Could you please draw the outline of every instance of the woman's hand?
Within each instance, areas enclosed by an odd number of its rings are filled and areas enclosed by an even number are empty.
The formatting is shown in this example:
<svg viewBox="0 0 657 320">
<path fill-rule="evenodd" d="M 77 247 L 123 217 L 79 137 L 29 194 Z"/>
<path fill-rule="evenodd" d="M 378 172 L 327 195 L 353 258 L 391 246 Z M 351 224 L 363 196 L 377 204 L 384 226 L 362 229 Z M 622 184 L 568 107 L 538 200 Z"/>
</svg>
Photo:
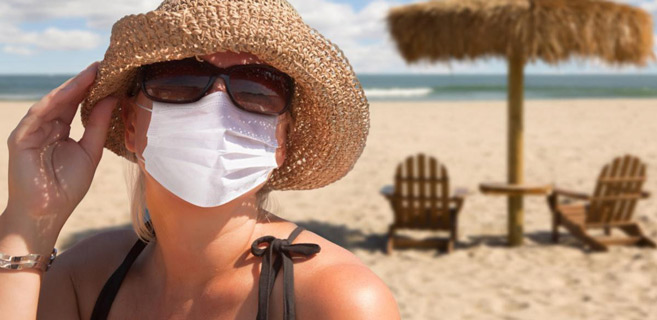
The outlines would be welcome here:
<svg viewBox="0 0 657 320">
<path fill-rule="evenodd" d="M 115 98 L 107 98 L 99 102 L 92 111 L 83 136 L 78 142 L 69 137 L 70 125 L 96 74 L 98 64 L 94 63 L 75 77 L 69 80 L 32 106 L 11 134 L 7 142 L 9 151 L 8 200 L 7 208 L 2 217 L 5 227 L 21 229 L 15 231 L 22 235 L 32 248 L 47 253 L 51 250 L 63 225 L 89 189 L 94 173 L 101 158 L 112 111 L 117 101 Z M 14 231 L 5 229 L 5 233 Z"/>
</svg>

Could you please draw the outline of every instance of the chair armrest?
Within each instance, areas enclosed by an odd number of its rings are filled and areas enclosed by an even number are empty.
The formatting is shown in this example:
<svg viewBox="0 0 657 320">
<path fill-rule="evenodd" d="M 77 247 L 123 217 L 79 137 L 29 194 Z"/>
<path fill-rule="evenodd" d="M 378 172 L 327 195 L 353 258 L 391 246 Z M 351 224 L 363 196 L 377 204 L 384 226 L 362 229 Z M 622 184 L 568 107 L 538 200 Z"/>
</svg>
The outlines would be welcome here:
<svg viewBox="0 0 657 320">
<path fill-rule="evenodd" d="M 454 190 L 453 194 L 453 198 L 465 198 L 468 194 L 469 196 L 469 190 L 466 188 L 462 187 L 458 187 Z"/>
<path fill-rule="evenodd" d="M 382 187 L 380 191 L 380 192 L 383 196 L 388 197 L 392 196 L 394 193 L 394 186 L 392 185 L 387 185 L 383 187 Z"/>
<path fill-rule="evenodd" d="M 592 197 L 590 195 L 585 193 L 568 190 L 556 188 L 554 188 L 552 192 L 552 195 L 557 196 L 563 196 L 568 198 L 572 198 L 582 200 L 588 200 Z"/>
<path fill-rule="evenodd" d="M 469 192 L 466 188 L 456 188 L 454 192 L 452 197 L 450 197 L 449 202 L 453 204 L 454 208 L 453 215 L 457 215 L 460 211 L 464 203 L 465 199 Z M 450 219 L 455 220 L 455 216 Z"/>
</svg>

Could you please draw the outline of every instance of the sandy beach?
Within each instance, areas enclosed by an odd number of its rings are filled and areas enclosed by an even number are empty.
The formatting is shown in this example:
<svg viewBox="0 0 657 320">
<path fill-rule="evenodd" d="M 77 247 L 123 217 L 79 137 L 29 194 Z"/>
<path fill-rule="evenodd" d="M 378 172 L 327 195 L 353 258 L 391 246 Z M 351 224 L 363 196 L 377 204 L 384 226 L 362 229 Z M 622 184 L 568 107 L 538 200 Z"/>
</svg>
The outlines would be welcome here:
<svg viewBox="0 0 657 320">
<path fill-rule="evenodd" d="M 657 250 L 617 247 L 606 253 L 590 254 L 568 236 L 557 246 L 549 242 L 550 216 L 544 197 L 527 197 L 525 203 L 525 247 L 511 249 L 504 246 L 506 230 L 506 198 L 482 195 L 478 190 L 478 183 L 486 181 L 504 181 L 506 176 L 506 105 L 504 101 L 445 102 L 371 103 L 371 131 L 364 153 L 352 172 L 340 181 L 320 190 L 275 192 L 272 196 L 273 211 L 351 250 L 388 284 L 396 297 L 404 319 L 648 319 L 657 315 Z M 551 183 L 570 189 L 591 192 L 600 169 L 614 157 L 628 153 L 638 156 L 648 164 L 648 180 L 644 189 L 657 195 L 657 100 L 615 100 L 543 100 L 526 102 L 525 143 L 525 178 L 526 182 Z M 418 152 L 433 155 L 446 164 L 454 187 L 465 187 L 471 191 L 459 218 L 460 240 L 455 252 L 446 256 L 435 251 L 401 250 L 389 256 L 383 252 L 386 231 L 393 218 L 388 202 L 378 193 L 382 186 L 391 184 L 396 165 L 406 157 Z M 129 223 L 129 205 L 125 182 L 126 161 L 106 150 L 88 194 L 72 215 L 60 235 L 58 246 L 65 248 L 82 238 L 106 228 L 125 226 Z M 0 138 L 5 140 L 31 104 L 26 102 L 0 102 Z M 639 203 L 635 216 L 650 237 L 657 240 L 657 196 Z M 0 148 L 0 189 L 0 203 L 4 208 L 7 198 L 7 148 Z M 79 118 L 74 121 L 71 137 L 78 139 L 83 131 Z"/>
</svg>

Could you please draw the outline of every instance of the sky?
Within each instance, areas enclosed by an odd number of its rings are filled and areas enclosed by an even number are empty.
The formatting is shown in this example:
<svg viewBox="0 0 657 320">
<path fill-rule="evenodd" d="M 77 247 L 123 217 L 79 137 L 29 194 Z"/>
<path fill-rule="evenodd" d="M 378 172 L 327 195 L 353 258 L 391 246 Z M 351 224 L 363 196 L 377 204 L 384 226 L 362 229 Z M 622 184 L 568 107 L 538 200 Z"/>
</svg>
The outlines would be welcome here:
<svg viewBox="0 0 657 320">
<path fill-rule="evenodd" d="M 124 15 L 147 12 L 157 7 L 162 0 L 0 0 L 0 74 L 75 74 L 94 61 L 101 60 L 107 48 L 112 24 Z M 457 74 L 503 74 L 507 71 L 505 61 L 498 59 L 477 60 L 472 62 L 455 62 L 436 64 L 421 63 L 408 66 L 400 57 L 387 31 L 384 20 L 388 10 L 392 7 L 418 1 L 406 0 L 288 0 L 301 15 L 304 21 L 335 43 L 342 49 L 358 74 L 404 73 Z M 539 63 L 528 65 L 525 71 L 529 74 L 565 74 L 616 73 L 628 74 L 646 73 L 657 74 L 657 63 L 653 62 L 645 68 L 625 67 L 609 67 L 596 60 L 568 62 L 555 67 Z M 638 6 L 650 12 L 657 24 L 657 0 L 614 0 Z M 657 35 L 655 41 L 657 49 Z"/>
</svg>

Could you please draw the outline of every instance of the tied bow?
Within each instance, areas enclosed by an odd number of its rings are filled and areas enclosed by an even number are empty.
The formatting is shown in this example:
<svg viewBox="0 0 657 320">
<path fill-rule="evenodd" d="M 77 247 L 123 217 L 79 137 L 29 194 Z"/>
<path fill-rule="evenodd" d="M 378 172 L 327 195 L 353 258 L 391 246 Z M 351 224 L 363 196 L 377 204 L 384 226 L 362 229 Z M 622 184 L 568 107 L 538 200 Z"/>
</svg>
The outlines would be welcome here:
<svg viewBox="0 0 657 320">
<path fill-rule="evenodd" d="M 293 280 L 293 269 L 292 254 L 299 255 L 308 257 L 319 252 L 321 248 L 316 244 L 305 243 L 299 244 L 290 244 L 302 229 L 299 228 L 293 232 L 289 239 L 278 239 L 272 236 L 264 236 L 255 240 L 251 247 L 251 251 L 254 256 L 263 258 L 261 273 L 259 280 L 259 295 L 257 320 L 267 320 L 267 316 L 269 308 L 269 298 L 273 290 L 274 282 L 282 264 L 283 270 L 284 296 L 283 294 L 284 312 L 284 320 L 295 319 L 294 287 Z M 258 246 L 266 242 L 268 246 L 261 248 Z M 275 261 L 272 259 L 276 257 Z"/>
</svg>

